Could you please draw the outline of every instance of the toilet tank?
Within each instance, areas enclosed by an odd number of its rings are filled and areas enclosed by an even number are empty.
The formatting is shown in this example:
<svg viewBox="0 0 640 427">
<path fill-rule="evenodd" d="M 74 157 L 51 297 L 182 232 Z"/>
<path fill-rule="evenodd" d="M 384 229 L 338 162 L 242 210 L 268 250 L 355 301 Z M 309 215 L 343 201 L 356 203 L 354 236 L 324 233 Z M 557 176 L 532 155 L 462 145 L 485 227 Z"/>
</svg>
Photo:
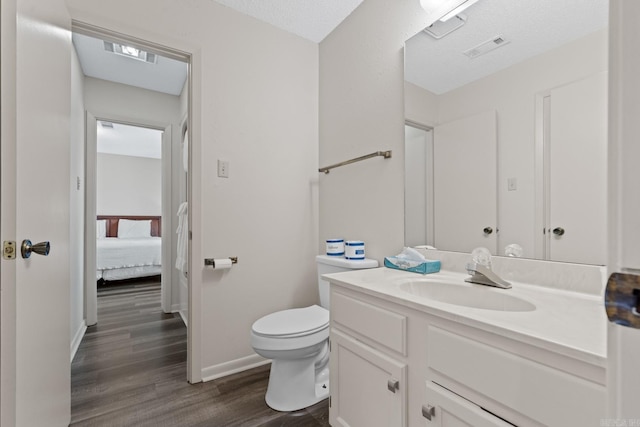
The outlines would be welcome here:
<svg viewBox="0 0 640 427">
<path fill-rule="evenodd" d="M 329 282 L 321 278 L 322 275 L 326 274 L 350 271 L 360 269 L 374 268 L 378 267 L 378 262 L 372 259 L 356 260 L 349 260 L 342 257 L 323 255 L 317 255 L 316 259 L 318 276 L 318 284 L 320 300 L 320 305 L 326 309 L 330 309 L 329 292 Z"/>
</svg>

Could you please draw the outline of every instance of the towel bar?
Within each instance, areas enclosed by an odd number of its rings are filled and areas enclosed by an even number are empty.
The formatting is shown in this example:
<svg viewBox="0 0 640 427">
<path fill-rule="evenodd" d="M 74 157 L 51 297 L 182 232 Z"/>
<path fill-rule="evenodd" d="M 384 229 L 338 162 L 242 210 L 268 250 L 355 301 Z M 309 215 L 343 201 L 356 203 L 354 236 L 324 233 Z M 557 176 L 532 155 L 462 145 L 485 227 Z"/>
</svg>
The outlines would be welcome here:
<svg viewBox="0 0 640 427">
<path fill-rule="evenodd" d="M 387 159 L 392 157 L 392 153 L 391 149 L 386 151 L 379 151 L 363 156 L 352 159 L 335 164 L 325 167 L 319 168 L 319 172 L 323 172 L 327 175 L 331 169 L 339 167 L 364 160 L 375 157 L 381 156 Z"/>
</svg>

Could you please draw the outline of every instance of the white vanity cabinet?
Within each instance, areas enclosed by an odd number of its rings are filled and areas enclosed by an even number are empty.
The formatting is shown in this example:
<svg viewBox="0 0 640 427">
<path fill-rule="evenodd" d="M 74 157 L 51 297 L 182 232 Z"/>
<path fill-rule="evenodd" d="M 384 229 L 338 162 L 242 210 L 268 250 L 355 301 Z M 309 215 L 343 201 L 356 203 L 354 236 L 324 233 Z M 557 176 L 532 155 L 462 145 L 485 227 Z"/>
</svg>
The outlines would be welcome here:
<svg viewBox="0 0 640 427">
<path fill-rule="evenodd" d="M 433 426 L 449 425 L 440 418 L 447 417 L 446 413 L 463 414 L 458 410 L 453 410 L 461 400 L 470 403 L 468 416 L 475 421 L 464 420 L 470 425 L 489 425 L 504 426 L 502 419 L 519 426 L 575 426 L 598 425 L 604 417 L 606 400 L 605 369 L 537 347 L 455 323 L 434 319 L 427 332 L 428 347 L 427 362 L 426 406 L 441 405 L 443 414 L 439 418 L 437 408 L 431 419 Z"/>
<path fill-rule="evenodd" d="M 542 342 L 519 339 L 507 331 L 489 330 L 456 316 L 447 316 L 441 311 L 434 311 L 371 292 L 361 292 L 354 286 L 331 285 L 331 393 L 330 422 L 333 427 L 392 427 L 531 426 L 598 426 L 605 417 L 606 399 L 606 375 L 604 364 L 591 361 L 588 357 L 576 357 L 570 352 L 553 351 Z"/>
<path fill-rule="evenodd" d="M 331 297 L 330 378 L 331 390 L 330 413 L 330 422 L 332 426 L 351 427 L 363 426 L 370 427 L 407 427 L 407 392 L 406 334 L 407 320 L 405 315 L 338 292 L 332 292 Z"/>
</svg>

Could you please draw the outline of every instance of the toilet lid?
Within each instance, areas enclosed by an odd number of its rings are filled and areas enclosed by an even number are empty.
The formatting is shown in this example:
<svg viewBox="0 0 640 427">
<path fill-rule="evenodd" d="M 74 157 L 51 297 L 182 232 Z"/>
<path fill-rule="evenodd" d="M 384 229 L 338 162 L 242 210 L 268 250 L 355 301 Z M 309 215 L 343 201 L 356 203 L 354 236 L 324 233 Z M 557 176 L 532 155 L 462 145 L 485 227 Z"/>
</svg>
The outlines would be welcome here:
<svg viewBox="0 0 640 427">
<path fill-rule="evenodd" d="M 329 322 L 329 311 L 317 305 L 304 308 L 290 309 L 277 312 L 267 315 L 256 321 L 253 325 L 253 332 L 264 336 L 298 336 L 312 333 L 327 327 Z"/>
</svg>

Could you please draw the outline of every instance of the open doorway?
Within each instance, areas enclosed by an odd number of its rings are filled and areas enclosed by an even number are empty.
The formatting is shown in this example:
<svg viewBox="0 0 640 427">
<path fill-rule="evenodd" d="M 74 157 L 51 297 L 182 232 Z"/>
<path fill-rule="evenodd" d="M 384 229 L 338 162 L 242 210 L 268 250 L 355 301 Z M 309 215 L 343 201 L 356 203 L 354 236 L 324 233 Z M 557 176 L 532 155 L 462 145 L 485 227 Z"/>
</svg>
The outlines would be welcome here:
<svg viewBox="0 0 640 427">
<path fill-rule="evenodd" d="M 84 269 L 80 286 L 72 286 L 72 334 L 77 349 L 87 328 L 98 323 L 98 285 L 118 283 L 141 280 L 145 292 L 150 285 L 159 294 L 162 319 L 173 318 L 187 326 L 188 284 L 184 263 L 177 269 L 177 260 L 188 259 L 188 245 L 181 246 L 184 253 L 178 253 L 178 226 L 183 224 L 178 216 L 179 209 L 187 204 L 188 162 L 188 145 L 185 133 L 189 123 L 189 56 L 156 46 L 148 46 L 138 40 L 130 42 L 120 35 L 100 32 L 80 24 L 74 24 L 73 42 L 76 54 L 72 70 L 77 69 L 77 91 L 72 96 L 82 112 L 83 146 L 74 148 L 82 152 L 82 174 L 78 172 L 77 187 L 84 181 L 83 220 L 80 225 L 84 249 Z M 118 143 L 129 147 L 105 150 L 99 138 L 120 133 L 125 130 L 138 142 L 146 138 L 142 134 L 155 134 L 155 153 L 126 153 L 134 145 L 121 139 Z M 137 239 L 142 237 L 160 242 L 160 253 L 150 254 L 151 248 L 112 248 L 111 254 L 125 255 L 124 261 L 100 255 L 96 243 L 102 239 L 111 241 Z M 80 316 L 83 320 L 77 327 L 73 323 Z M 145 304 L 152 304 L 145 296 Z"/>
<path fill-rule="evenodd" d="M 96 237 L 96 275 L 98 290 L 122 290 L 124 285 L 147 284 L 157 285 L 159 303 L 162 268 L 162 199 L 162 150 L 163 130 L 99 120 L 97 128 L 96 189 L 97 232 Z M 133 286 L 134 291 L 139 286 Z"/>
</svg>

